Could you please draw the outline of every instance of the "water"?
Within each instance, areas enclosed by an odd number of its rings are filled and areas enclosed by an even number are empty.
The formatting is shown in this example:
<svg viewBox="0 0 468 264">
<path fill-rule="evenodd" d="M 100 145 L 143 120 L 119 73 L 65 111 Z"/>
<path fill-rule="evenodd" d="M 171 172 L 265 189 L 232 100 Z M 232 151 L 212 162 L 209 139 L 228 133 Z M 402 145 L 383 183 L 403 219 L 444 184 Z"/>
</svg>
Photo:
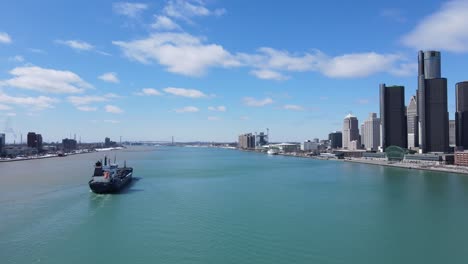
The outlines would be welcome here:
<svg viewBox="0 0 468 264">
<path fill-rule="evenodd" d="M 0 163 L 0 263 L 266 263 L 468 263 L 468 177 L 456 175 L 331 161 L 323 161 L 241 152 L 233 150 L 173 147 L 149 151 L 140 149 L 117 152 L 117 157 L 135 168 L 135 176 L 140 178 L 124 193 L 117 195 L 97 195 L 89 192 L 87 184 L 95 160 L 102 157 L 102 152 L 42 160 Z"/>
</svg>

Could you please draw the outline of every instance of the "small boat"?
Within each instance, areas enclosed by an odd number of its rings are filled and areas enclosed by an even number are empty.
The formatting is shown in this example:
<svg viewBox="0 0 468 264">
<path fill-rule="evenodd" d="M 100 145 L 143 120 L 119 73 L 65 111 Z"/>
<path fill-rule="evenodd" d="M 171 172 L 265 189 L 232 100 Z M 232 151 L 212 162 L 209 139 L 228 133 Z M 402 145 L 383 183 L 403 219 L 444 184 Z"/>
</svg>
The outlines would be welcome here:
<svg viewBox="0 0 468 264">
<path fill-rule="evenodd" d="M 279 154 L 279 150 L 276 148 L 270 148 L 267 152 L 268 155 L 277 155 Z"/>
<path fill-rule="evenodd" d="M 89 186 L 91 190 L 95 193 L 101 194 L 110 193 L 116 193 L 120 191 L 132 181 L 133 168 L 127 167 L 125 162 L 124 167 L 120 168 L 118 166 L 115 162 L 112 165 L 106 156 L 102 165 L 102 161 L 97 161 L 95 165 L 94 173 L 91 180 L 89 182 Z M 109 162 L 109 165 L 106 164 Z"/>
</svg>

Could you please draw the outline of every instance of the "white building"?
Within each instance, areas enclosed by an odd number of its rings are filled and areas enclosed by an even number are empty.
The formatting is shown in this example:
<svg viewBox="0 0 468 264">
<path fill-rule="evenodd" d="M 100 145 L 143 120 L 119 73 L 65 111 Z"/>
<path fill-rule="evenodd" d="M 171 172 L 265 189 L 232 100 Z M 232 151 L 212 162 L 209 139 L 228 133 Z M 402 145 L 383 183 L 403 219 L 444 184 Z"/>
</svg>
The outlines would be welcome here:
<svg viewBox="0 0 468 264">
<path fill-rule="evenodd" d="M 318 151 L 318 150 L 320 143 L 314 141 L 308 140 L 301 143 L 301 150 L 304 151 L 309 152 L 313 152 Z"/>
<path fill-rule="evenodd" d="M 348 149 L 350 148 L 350 144 L 352 141 L 359 141 L 359 128 L 358 119 L 354 116 L 350 114 L 348 114 L 345 118 L 343 122 L 343 130 L 342 134 L 343 140 L 342 139 L 343 149 Z M 359 142 L 358 143 L 358 147 L 360 145 Z"/>
<path fill-rule="evenodd" d="M 362 135 L 365 135 L 360 139 L 362 140 L 364 145 L 367 150 L 376 151 L 377 151 L 380 144 L 380 118 L 377 118 L 377 114 L 375 113 L 370 113 L 368 119 L 364 122 L 363 127 Z"/>
</svg>

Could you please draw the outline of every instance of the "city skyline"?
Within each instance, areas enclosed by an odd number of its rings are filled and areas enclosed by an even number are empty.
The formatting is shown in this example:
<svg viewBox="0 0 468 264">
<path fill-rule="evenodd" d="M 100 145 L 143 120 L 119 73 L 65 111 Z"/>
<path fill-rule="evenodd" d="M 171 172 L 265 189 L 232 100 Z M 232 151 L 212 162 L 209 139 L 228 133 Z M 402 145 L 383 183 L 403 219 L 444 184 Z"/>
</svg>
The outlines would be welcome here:
<svg viewBox="0 0 468 264">
<path fill-rule="evenodd" d="M 359 120 L 365 120 L 369 113 L 379 112 L 379 83 L 405 86 L 405 104 L 417 92 L 417 50 L 441 50 L 443 75 L 447 80 L 449 120 L 455 119 L 455 84 L 468 79 L 468 74 L 464 72 L 468 46 L 463 46 L 467 39 L 468 5 L 466 1 L 392 2 L 391 6 L 373 3 L 353 14 L 347 12 L 340 17 L 350 3 L 341 3 L 343 11 L 337 10 L 334 2 L 316 4 L 299 1 L 287 6 L 277 3 L 249 2 L 249 9 L 237 1 L 187 1 L 177 0 L 133 3 L 107 1 L 74 3 L 17 1 L 4 4 L 0 14 L 0 102 L 0 133 L 5 129 L 7 142 L 13 142 L 13 131 L 24 136 L 31 131 L 43 134 L 43 142 L 60 141 L 72 134 L 80 135 L 84 142 L 100 141 L 106 136 L 128 140 L 170 140 L 173 135 L 177 141 L 236 141 L 238 135 L 246 131 L 258 132 L 271 128 L 271 141 L 302 141 L 317 137 L 325 139 L 330 131 L 341 130 L 343 118 L 351 111 Z M 453 30 L 446 32 L 438 28 L 428 31 L 427 27 L 442 23 Z M 65 27 L 58 22 L 65 18 L 71 22 Z M 39 13 L 39 6 L 52 14 Z M 264 28 L 274 28 L 273 33 L 265 33 Z M 456 15 L 457 21 L 445 18 Z M 350 18 L 354 23 L 345 23 Z"/>
</svg>

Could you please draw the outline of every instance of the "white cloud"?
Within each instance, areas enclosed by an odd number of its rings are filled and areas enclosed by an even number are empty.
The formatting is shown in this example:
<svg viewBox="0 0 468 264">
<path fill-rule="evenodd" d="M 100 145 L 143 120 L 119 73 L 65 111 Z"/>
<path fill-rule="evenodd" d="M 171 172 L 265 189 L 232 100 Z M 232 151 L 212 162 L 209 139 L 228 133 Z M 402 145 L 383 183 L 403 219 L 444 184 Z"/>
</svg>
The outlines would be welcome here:
<svg viewBox="0 0 468 264">
<path fill-rule="evenodd" d="M 17 114 L 13 112 L 8 112 L 10 113 L 6 113 L 6 117 L 7 116 L 13 117 L 17 115 Z"/>
<path fill-rule="evenodd" d="M 214 116 L 209 116 L 207 119 L 210 121 L 217 121 L 221 120 L 221 118 Z"/>
<path fill-rule="evenodd" d="M 316 49 L 313 53 L 293 54 L 287 51 L 276 50 L 268 47 L 264 47 L 259 49 L 257 54 L 247 54 L 243 53 L 237 54 L 236 58 L 245 66 L 249 66 L 256 69 L 250 72 L 259 78 L 264 79 L 283 80 L 289 78 L 280 72 L 282 71 L 291 72 L 318 72 L 332 78 L 348 78 L 365 77 L 373 74 L 385 72 L 399 76 L 413 74 L 412 67 L 406 67 L 407 63 L 406 58 L 399 54 L 381 54 L 373 52 L 353 53 L 331 57 Z"/>
<path fill-rule="evenodd" d="M 288 105 L 284 105 L 283 108 L 283 109 L 288 110 L 299 111 L 303 111 L 305 110 L 304 107 L 298 105 L 290 104 L 286 104 Z"/>
<path fill-rule="evenodd" d="M 12 41 L 11 37 L 5 32 L 0 32 L 0 43 L 6 44 L 10 44 Z"/>
<path fill-rule="evenodd" d="M 178 113 L 192 113 L 197 112 L 200 110 L 196 107 L 192 106 L 189 106 L 181 108 L 173 110 Z"/>
<path fill-rule="evenodd" d="M 121 81 L 118 78 L 117 73 L 113 72 L 107 72 L 109 73 L 105 73 L 99 76 L 98 78 L 106 82 L 114 83 L 118 83 Z"/>
<path fill-rule="evenodd" d="M 167 16 L 187 21 L 187 22 L 191 22 L 190 18 L 194 17 L 207 16 L 221 16 L 226 12 L 225 9 L 219 9 L 211 10 L 206 7 L 204 2 L 199 0 L 169 0 L 166 6 L 164 7 L 163 12 Z"/>
<path fill-rule="evenodd" d="M 284 72 L 317 72 L 332 78 L 350 78 L 365 77 L 378 73 L 386 73 L 400 76 L 414 74 L 413 67 L 408 67 L 408 59 L 400 54 L 382 54 L 374 52 L 351 53 L 332 57 L 318 50 L 308 53 L 291 53 L 287 51 L 265 47 L 258 49 L 256 53 L 251 54 L 245 53 L 231 53 L 218 44 L 205 44 L 203 39 L 186 33 L 157 33 L 143 39 L 125 42 L 121 41 L 113 41 L 113 44 L 121 48 L 125 56 L 132 60 L 147 64 L 155 62 L 166 67 L 169 72 L 190 76 L 200 76 L 206 73 L 209 68 L 218 67 L 226 68 L 239 67 L 248 67 L 252 69 L 250 73 L 261 79 L 278 80 L 285 80 L 289 78 Z"/>
<path fill-rule="evenodd" d="M 142 92 L 135 93 L 138 95 L 143 96 L 147 95 L 145 96 L 159 96 L 163 94 L 156 89 L 152 88 L 143 88 L 141 91 Z"/>
<path fill-rule="evenodd" d="M 4 104 L 0 104 L 0 111 L 10 110 L 13 109 L 9 106 Z"/>
<path fill-rule="evenodd" d="M 15 55 L 17 56 L 10 57 L 8 60 L 12 62 L 24 62 L 24 57 L 20 55 Z"/>
<path fill-rule="evenodd" d="M 261 70 L 252 70 L 251 73 L 253 75 L 260 79 L 271 80 L 279 80 L 277 81 L 286 80 L 290 78 L 282 74 L 278 72 L 271 70 L 263 69 Z"/>
<path fill-rule="evenodd" d="M 225 112 L 227 110 L 225 106 L 211 106 L 207 108 L 209 109 L 208 110 L 212 111 Z"/>
<path fill-rule="evenodd" d="M 248 120 L 251 119 L 247 116 L 241 116 L 240 119 L 243 120 Z"/>
<path fill-rule="evenodd" d="M 88 95 L 82 96 L 71 96 L 67 97 L 67 100 L 71 103 L 76 106 L 79 106 L 88 105 L 92 103 L 105 102 L 109 101 L 111 99 L 119 98 L 120 96 L 110 93 L 107 94 L 99 96 L 92 96 Z"/>
<path fill-rule="evenodd" d="M 106 105 L 105 107 L 105 111 L 109 113 L 113 113 L 118 114 L 125 112 L 122 109 L 116 106 L 112 105 Z"/>
<path fill-rule="evenodd" d="M 105 123 L 117 124 L 121 122 L 118 120 L 104 120 Z"/>
<path fill-rule="evenodd" d="M 151 35 L 147 38 L 127 42 L 121 41 L 113 41 L 113 44 L 119 46 L 123 51 L 125 56 L 132 60 L 144 63 L 156 62 L 166 67 L 169 72 L 190 76 L 201 76 L 211 67 L 222 67 L 226 68 L 231 67 L 240 66 L 240 62 L 231 54 L 221 46 L 216 44 L 204 44 L 201 39 L 186 33 L 160 33 Z"/>
<path fill-rule="evenodd" d="M 16 76 L 11 79 L 0 81 L 0 86 L 9 86 L 17 88 L 49 93 L 79 93 L 84 91 L 85 89 L 92 88 L 92 86 L 83 80 L 76 74 L 72 72 L 43 68 L 35 66 L 29 66 L 25 67 L 19 67 L 15 68 L 9 72 L 11 75 Z"/>
<path fill-rule="evenodd" d="M 377 73 L 384 72 L 392 73 L 395 68 L 395 64 L 402 59 L 402 56 L 394 54 L 380 54 L 373 52 L 361 53 L 347 54 L 331 58 L 323 57 L 319 62 L 319 70 L 325 75 L 329 77 L 347 78 L 364 77 Z"/>
<path fill-rule="evenodd" d="M 169 30 L 167 31 L 174 30 L 179 30 L 180 28 L 180 26 L 171 19 L 169 17 L 160 15 L 161 16 L 155 16 L 155 22 L 150 26 L 154 29 L 159 30 Z"/>
<path fill-rule="evenodd" d="M 179 96 L 193 98 L 200 98 L 208 96 L 199 90 L 191 89 L 179 88 L 169 87 L 162 90 L 165 92 L 174 95 Z"/>
<path fill-rule="evenodd" d="M 262 99 L 258 99 L 258 100 L 254 98 L 250 97 L 246 97 L 242 99 L 245 105 L 255 107 L 260 107 L 268 105 L 273 103 L 274 101 L 270 98 L 269 97 Z"/>
<path fill-rule="evenodd" d="M 89 51 L 94 49 L 94 46 L 86 42 L 78 40 L 56 40 L 55 42 L 69 47 L 76 50 L 85 51 Z"/>
<path fill-rule="evenodd" d="M 98 108 L 97 107 L 83 106 L 80 106 L 76 107 L 76 108 L 81 111 L 90 112 L 97 111 Z"/>
<path fill-rule="evenodd" d="M 113 11 L 117 14 L 127 16 L 133 18 L 135 18 L 139 16 L 142 12 L 148 8 L 147 4 L 141 3 L 136 3 L 122 2 L 118 2 L 113 4 Z"/>
<path fill-rule="evenodd" d="M 414 29 L 402 38 L 403 44 L 416 49 L 430 49 L 443 50 L 455 52 L 468 52 L 468 1 L 464 0 L 456 0 L 452 1 L 449 1 L 442 5 L 441 9 L 423 19 L 418 24 Z"/>
<path fill-rule="evenodd" d="M 10 96 L 4 93 L 0 93 L 0 103 L 7 104 L 12 104 L 27 107 L 31 107 L 39 110 L 47 108 L 54 108 L 53 104 L 59 101 L 57 99 L 44 96 L 34 97 L 20 97 Z"/>
</svg>

